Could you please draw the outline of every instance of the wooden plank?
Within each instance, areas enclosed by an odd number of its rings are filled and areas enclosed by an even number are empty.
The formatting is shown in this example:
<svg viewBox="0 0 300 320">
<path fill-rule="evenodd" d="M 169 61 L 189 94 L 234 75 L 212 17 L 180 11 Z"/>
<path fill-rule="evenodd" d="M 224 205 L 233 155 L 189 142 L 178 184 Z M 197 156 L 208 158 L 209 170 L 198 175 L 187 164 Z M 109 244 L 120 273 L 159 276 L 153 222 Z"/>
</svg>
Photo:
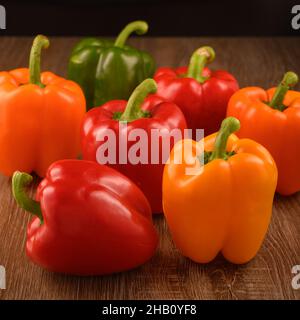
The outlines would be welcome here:
<svg viewBox="0 0 300 320">
<path fill-rule="evenodd" d="M 300 299 L 300 290 L 293 290 L 291 286 L 292 275 L 291 270 L 292 266 L 300 263 L 300 194 L 289 197 L 276 196 L 274 206 L 272 222 L 266 239 L 257 257 L 246 265 L 236 266 L 229 264 L 221 256 L 208 265 L 198 265 L 179 255 L 173 244 L 163 217 L 154 217 L 155 223 L 160 235 L 160 243 L 158 251 L 151 261 L 140 268 L 125 273 L 104 277 L 75 277 L 50 273 L 31 263 L 27 258 L 24 251 L 26 226 L 31 216 L 17 208 L 11 194 L 11 180 L 1 175 L 0 180 L 0 265 L 6 266 L 7 278 L 7 290 L 0 290 L 0 299 L 259 299 Z M 266 87 L 276 84 L 286 70 L 293 70 L 300 73 L 300 53 L 299 38 L 146 38 L 135 38 L 130 42 L 139 48 L 151 51 L 158 62 L 158 66 L 167 65 L 175 66 L 187 63 L 190 55 L 197 46 L 212 45 L 217 53 L 217 58 L 212 67 L 230 70 L 238 79 L 241 86 L 254 85 Z M 27 65 L 28 56 L 32 38 L 0 37 L 0 70 L 10 69 Z M 48 69 L 62 75 L 66 75 L 66 68 L 69 52 L 79 38 L 51 38 L 51 46 L 43 55 L 43 70 Z"/>
</svg>

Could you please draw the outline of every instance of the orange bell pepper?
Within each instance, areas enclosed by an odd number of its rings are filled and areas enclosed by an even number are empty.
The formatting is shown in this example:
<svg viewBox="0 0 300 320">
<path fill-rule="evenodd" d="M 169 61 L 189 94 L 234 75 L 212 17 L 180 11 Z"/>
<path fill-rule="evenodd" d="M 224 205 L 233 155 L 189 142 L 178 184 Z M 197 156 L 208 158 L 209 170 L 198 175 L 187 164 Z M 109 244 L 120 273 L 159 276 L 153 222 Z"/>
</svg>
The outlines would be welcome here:
<svg viewBox="0 0 300 320">
<path fill-rule="evenodd" d="M 258 87 L 250 87 L 239 90 L 232 96 L 229 102 L 227 112 L 227 116 L 233 116 L 239 119 L 241 123 L 241 128 L 236 134 L 241 138 L 250 138 L 258 142 L 268 149 L 277 164 L 278 170 L 278 179 L 277 192 L 283 195 L 290 195 L 300 190 L 300 92 L 288 90 L 297 83 L 298 79 L 297 75 L 292 72 L 287 72 L 279 86 L 266 91 Z"/>
<path fill-rule="evenodd" d="M 220 251 L 229 262 L 238 264 L 245 263 L 252 259 L 258 251 L 266 234 L 272 213 L 272 206 L 277 180 L 277 169 L 274 161 L 266 149 L 254 141 L 247 139 L 240 140 L 232 133 L 239 129 L 239 122 L 236 118 L 230 117 L 223 121 L 219 133 L 210 135 L 200 142 L 191 141 L 191 148 L 186 149 L 184 143 L 188 140 L 179 141 L 174 147 L 170 155 L 169 163 L 165 165 L 163 180 L 163 201 L 164 213 L 174 241 L 183 255 L 199 263 L 207 263 L 214 259 Z M 200 164 L 201 152 L 200 145 L 204 141 L 204 167 Z M 196 175 L 187 175 L 187 170 L 192 168 L 199 169 Z M 177 163 L 181 156 L 183 159 L 182 163 Z"/>
<path fill-rule="evenodd" d="M 40 35 L 35 38 L 31 51 L 29 69 L 25 68 L 16 69 L 9 72 L 0 72 L 0 172 L 10 177 L 16 170 L 28 172 L 34 171 L 40 176 L 44 176 L 49 165 L 56 160 L 67 158 L 75 158 L 80 153 L 80 125 L 85 113 L 85 99 L 81 88 L 75 83 L 57 76 L 50 72 L 40 73 L 40 61 L 41 49 L 49 47 L 49 40 L 45 37 Z"/>
</svg>

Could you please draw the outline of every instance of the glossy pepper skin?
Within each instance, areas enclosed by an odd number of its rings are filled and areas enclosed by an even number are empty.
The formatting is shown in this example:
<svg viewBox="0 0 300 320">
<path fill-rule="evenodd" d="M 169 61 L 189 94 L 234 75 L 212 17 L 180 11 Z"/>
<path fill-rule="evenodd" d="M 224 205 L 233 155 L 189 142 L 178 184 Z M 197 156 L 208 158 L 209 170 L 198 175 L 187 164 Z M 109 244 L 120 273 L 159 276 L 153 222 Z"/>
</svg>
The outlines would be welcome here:
<svg viewBox="0 0 300 320">
<path fill-rule="evenodd" d="M 218 135 L 212 134 L 204 139 L 205 164 L 201 171 L 199 158 L 201 151 L 200 144 L 193 140 L 191 149 L 185 149 L 181 141 L 176 144 L 170 156 L 170 163 L 165 166 L 163 181 L 163 200 L 164 212 L 175 243 L 183 255 L 198 263 L 207 263 L 213 260 L 220 251 L 228 261 L 237 264 L 246 263 L 254 257 L 258 251 L 266 234 L 271 217 L 272 205 L 277 179 L 277 169 L 274 161 L 269 153 L 263 146 L 249 139 L 239 139 L 232 133 L 238 129 L 239 123 L 237 119 L 231 117 L 224 120 Z M 186 157 L 190 162 L 183 161 L 182 164 L 175 164 L 173 159 L 186 151 Z M 187 175 L 187 168 L 196 170 L 194 175 Z"/>
<path fill-rule="evenodd" d="M 108 101 L 116 99 L 128 99 L 130 95 L 137 85 L 145 79 L 153 76 L 155 69 L 155 64 L 154 60 L 150 54 L 146 52 L 138 50 L 132 47 L 125 45 L 126 40 L 133 31 L 140 35 L 146 33 L 148 29 L 147 23 L 143 21 L 136 21 L 127 25 L 122 31 L 114 42 L 106 39 L 88 38 L 81 40 L 74 48 L 71 54 L 68 67 L 68 78 L 78 83 L 84 91 L 87 102 L 88 110 L 92 107 L 101 105 Z"/>
<path fill-rule="evenodd" d="M 250 87 L 241 89 L 233 95 L 229 102 L 227 114 L 235 117 L 239 119 L 241 123 L 241 128 L 236 135 L 242 138 L 250 138 L 262 144 L 272 155 L 278 167 L 278 179 L 277 192 L 283 195 L 290 195 L 300 190 L 300 92 L 288 90 L 299 81 L 297 75 L 291 72 L 287 72 L 279 87 L 270 89 L 266 91 L 258 87 Z"/>
<path fill-rule="evenodd" d="M 37 190 L 36 201 L 28 198 L 24 189 L 32 180 L 31 176 L 25 173 L 16 172 L 13 177 L 13 193 L 19 205 L 26 210 L 36 215 L 29 224 L 27 231 L 26 251 L 29 258 L 35 263 L 51 271 L 68 274 L 81 275 L 103 275 L 127 270 L 139 266 L 151 258 L 155 251 L 158 241 L 157 234 L 153 225 L 151 212 L 149 204 L 145 197 L 138 187 L 127 178 L 118 172 L 106 166 L 102 166 L 93 162 L 74 160 L 63 160 L 50 165 L 46 177 L 40 184 Z"/>
<path fill-rule="evenodd" d="M 215 57 L 215 53 L 213 49 L 209 47 L 203 47 L 196 50 L 192 56 L 188 67 L 182 67 L 173 69 L 165 67 L 157 69 L 154 78 L 158 86 L 157 94 L 164 98 L 168 101 L 173 102 L 179 106 L 183 112 L 187 122 L 188 128 L 193 129 L 193 139 L 196 139 L 195 129 L 204 129 L 204 135 L 208 135 L 217 131 L 226 115 L 227 104 L 231 96 L 239 87 L 236 79 L 228 72 L 221 70 L 212 71 L 204 66 L 213 61 Z"/>
<path fill-rule="evenodd" d="M 30 55 L 30 67 L 13 70 L 9 72 L 0 72 L 0 172 L 8 176 L 12 175 L 14 171 L 21 170 L 29 173 L 34 171 L 40 176 L 44 176 L 49 165 L 56 160 L 66 158 L 76 158 L 80 152 L 80 125 L 85 113 L 85 99 L 82 91 L 76 83 L 61 78 L 50 72 L 44 72 L 40 75 L 40 57 L 41 49 L 50 46 L 47 38 L 40 35 L 35 38 Z"/>
<path fill-rule="evenodd" d="M 103 164 L 107 164 L 118 170 L 131 179 L 139 186 L 146 196 L 150 203 L 153 213 L 162 213 L 162 179 L 164 163 L 161 156 L 156 163 L 151 162 L 151 158 L 152 154 L 151 147 L 152 140 L 151 135 L 152 130 L 166 130 L 170 132 L 174 129 L 180 130 L 181 135 L 186 127 L 186 121 L 181 111 L 175 104 L 166 102 L 161 98 L 153 94 L 148 96 L 149 93 L 155 93 L 156 89 L 156 84 L 153 79 L 145 79 L 135 90 L 128 101 L 122 100 L 114 100 L 109 102 L 98 108 L 94 108 L 87 113 L 83 122 L 82 131 L 82 142 L 83 158 L 87 160 L 95 161 Z M 136 144 L 136 139 L 131 140 L 128 138 L 136 129 L 143 129 L 147 135 L 146 138 L 147 146 L 148 153 L 142 161 L 142 157 L 133 163 L 130 159 L 130 151 Z M 99 148 L 104 147 L 107 140 L 103 137 L 98 137 L 109 130 L 114 133 L 116 140 L 116 149 L 112 149 L 111 155 L 115 151 L 116 157 L 110 162 L 103 154 L 98 152 Z M 127 147 L 123 152 L 119 152 L 120 145 L 126 145 L 123 141 L 127 141 Z M 159 155 L 162 155 L 163 141 L 160 139 L 159 151 Z M 170 140 L 170 151 L 174 144 L 174 140 Z M 122 126 L 126 122 L 126 129 Z M 112 141 L 107 142 L 112 146 Z"/>
</svg>

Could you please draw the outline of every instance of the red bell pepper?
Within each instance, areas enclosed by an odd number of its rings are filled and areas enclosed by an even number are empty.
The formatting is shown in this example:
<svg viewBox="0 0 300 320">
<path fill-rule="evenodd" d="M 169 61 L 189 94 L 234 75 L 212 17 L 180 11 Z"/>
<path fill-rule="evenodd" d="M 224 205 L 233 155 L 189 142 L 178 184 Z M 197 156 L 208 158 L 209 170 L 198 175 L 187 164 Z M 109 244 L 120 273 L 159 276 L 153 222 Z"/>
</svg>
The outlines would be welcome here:
<svg viewBox="0 0 300 320">
<path fill-rule="evenodd" d="M 13 177 L 13 193 L 16 200 L 21 207 L 35 216 L 28 227 L 26 248 L 27 254 L 32 261 L 51 271 L 69 274 L 82 275 L 100 275 L 123 271 L 139 266 L 152 257 L 159 241 L 153 224 L 150 206 L 140 189 L 127 178 L 118 172 L 106 166 L 102 166 L 93 162 L 74 160 L 63 160 L 50 165 L 45 178 L 40 184 L 37 191 L 36 201 L 26 195 L 24 188 L 31 183 L 33 177 L 26 173 L 16 172 Z"/>
<path fill-rule="evenodd" d="M 165 67 L 159 68 L 155 73 L 154 78 L 158 86 L 157 94 L 167 100 L 176 104 L 180 107 L 184 114 L 187 122 L 188 128 L 193 129 L 193 139 L 196 139 L 196 129 L 204 129 L 204 134 L 208 135 L 218 131 L 222 121 L 226 115 L 227 104 L 231 96 L 239 87 L 236 79 L 230 73 L 220 70 L 212 71 L 205 67 L 206 64 L 212 62 L 215 57 L 215 51 L 210 47 L 203 47 L 196 50 L 192 56 L 188 67 L 182 67 L 174 69 Z"/>
<path fill-rule="evenodd" d="M 152 79 L 146 79 L 135 89 L 128 101 L 122 100 L 114 100 L 106 103 L 100 107 L 94 108 L 85 115 L 82 128 L 82 146 L 83 158 L 87 160 L 95 161 L 112 166 L 127 176 L 139 186 L 149 200 L 153 213 L 162 213 L 162 179 L 164 163 L 162 157 L 157 163 L 153 163 L 151 158 L 152 154 L 151 145 L 153 141 L 151 137 L 152 129 L 163 130 L 169 132 L 173 129 L 178 129 L 183 137 L 183 130 L 186 129 L 186 122 L 184 116 L 179 108 L 173 103 L 168 103 L 163 99 L 154 94 L 148 96 L 148 94 L 156 92 L 157 88 L 155 81 Z M 146 133 L 148 153 L 144 162 L 132 163 L 128 154 L 130 150 L 137 141 L 131 141 L 127 138 L 135 129 L 143 129 Z M 97 138 L 99 134 L 107 132 L 109 128 L 114 133 L 117 138 L 115 147 L 116 159 L 115 163 L 108 163 L 106 157 L 96 152 L 108 142 Z M 122 156 L 119 147 L 125 142 L 119 141 L 120 134 L 124 135 L 127 142 L 126 154 Z M 162 155 L 163 146 L 162 139 L 160 139 L 159 151 L 159 155 Z M 170 145 L 171 151 L 176 140 L 171 138 Z M 119 126 L 120 123 L 127 124 L 126 130 Z M 125 161 L 120 161 L 120 157 L 126 157 Z"/>
</svg>

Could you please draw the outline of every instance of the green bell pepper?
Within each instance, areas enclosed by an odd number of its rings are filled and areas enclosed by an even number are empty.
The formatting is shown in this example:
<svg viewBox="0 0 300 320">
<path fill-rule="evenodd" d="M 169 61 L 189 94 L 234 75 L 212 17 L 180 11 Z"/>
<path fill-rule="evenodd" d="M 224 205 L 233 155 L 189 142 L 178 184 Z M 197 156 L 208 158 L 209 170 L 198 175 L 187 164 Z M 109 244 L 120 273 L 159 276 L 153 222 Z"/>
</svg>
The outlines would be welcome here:
<svg viewBox="0 0 300 320">
<path fill-rule="evenodd" d="M 155 70 L 155 62 L 151 55 L 146 52 L 141 51 L 129 46 L 125 45 L 127 38 L 134 32 L 141 35 L 147 32 L 148 28 L 148 24 L 143 21 L 135 21 L 128 24 L 120 33 L 114 42 L 110 40 L 94 38 L 87 38 L 80 41 L 74 48 L 71 54 L 68 67 L 68 78 L 78 83 L 83 90 L 87 101 L 87 108 L 101 105 L 108 101 L 116 99 L 123 99 L 127 100 L 135 88 L 146 78 L 152 78 Z"/>
</svg>

